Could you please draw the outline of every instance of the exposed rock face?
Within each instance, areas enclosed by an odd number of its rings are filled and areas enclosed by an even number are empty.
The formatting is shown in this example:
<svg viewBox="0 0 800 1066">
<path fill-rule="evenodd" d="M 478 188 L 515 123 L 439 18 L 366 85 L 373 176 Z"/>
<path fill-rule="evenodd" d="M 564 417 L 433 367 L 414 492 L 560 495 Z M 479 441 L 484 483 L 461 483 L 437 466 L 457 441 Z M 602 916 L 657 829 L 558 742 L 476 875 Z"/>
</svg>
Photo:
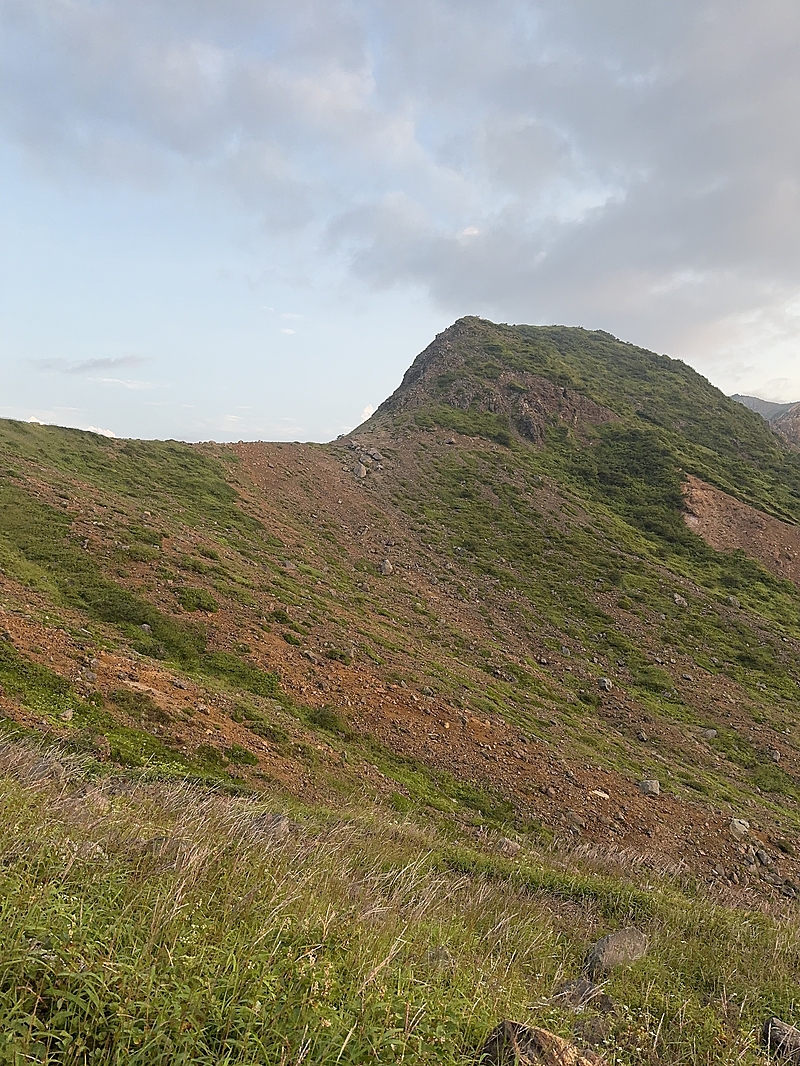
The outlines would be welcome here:
<svg viewBox="0 0 800 1066">
<path fill-rule="evenodd" d="M 800 403 L 792 405 L 789 409 L 781 414 L 772 421 L 773 428 L 782 434 L 792 443 L 796 445 L 800 445 Z"/>
<path fill-rule="evenodd" d="M 482 1049 L 480 1061 L 488 1066 L 604 1066 L 605 1060 L 590 1051 L 582 1051 L 564 1039 L 546 1030 L 536 1027 L 529 1027 L 516 1022 L 504 1021 L 493 1032 Z"/>
<path fill-rule="evenodd" d="M 419 355 L 406 373 L 400 386 L 377 410 L 370 421 L 378 425 L 384 415 L 405 411 L 414 411 L 433 404 L 440 404 L 464 411 L 471 409 L 507 417 L 509 426 L 524 438 L 538 443 L 543 442 L 547 426 L 556 418 L 576 428 L 585 423 L 598 425 L 619 419 L 614 412 L 575 390 L 561 386 L 542 376 L 505 369 L 490 380 L 470 372 L 470 357 L 486 358 L 484 347 L 492 324 L 468 317 L 461 319 L 442 333 Z"/>
</svg>

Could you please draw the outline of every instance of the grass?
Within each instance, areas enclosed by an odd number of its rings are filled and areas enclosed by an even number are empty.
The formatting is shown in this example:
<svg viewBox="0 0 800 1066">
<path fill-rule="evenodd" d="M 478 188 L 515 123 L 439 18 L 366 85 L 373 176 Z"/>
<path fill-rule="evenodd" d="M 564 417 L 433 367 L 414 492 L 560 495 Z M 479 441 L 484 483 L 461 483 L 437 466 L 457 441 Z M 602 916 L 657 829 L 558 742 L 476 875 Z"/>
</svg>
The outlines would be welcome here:
<svg viewBox="0 0 800 1066">
<path fill-rule="evenodd" d="M 18 742 L 0 745 L 0 954 L 0 1059 L 9 1062 L 66 1063 L 321 1064 L 409 1063 L 467 1066 L 496 1022 L 508 1016 L 571 1036 L 576 1018 L 547 1002 L 559 982 L 576 975 L 588 943 L 601 934 L 632 921 L 649 934 L 652 946 L 648 958 L 610 978 L 606 989 L 619 1005 L 601 1037 L 617 1063 L 760 1063 L 755 1032 L 769 1012 L 794 1016 L 800 941 L 795 921 L 721 908 L 666 879 L 643 889 L 629 879 L 593 873 L 579 857 L 557 865 L 544 852 L 524 851 L 518 861 L 440 839 L 434 831 L 361 802 L 356 809 L 290 808 L 295 824 L 286 839 L 271 838 L 259 815 L 283 806 L 280 797 L 256 802 L 179 785 L 146 785 L 111 791 L 61 754 L 68 780 L 42 773 L 49 757 Z"/>
</svg>

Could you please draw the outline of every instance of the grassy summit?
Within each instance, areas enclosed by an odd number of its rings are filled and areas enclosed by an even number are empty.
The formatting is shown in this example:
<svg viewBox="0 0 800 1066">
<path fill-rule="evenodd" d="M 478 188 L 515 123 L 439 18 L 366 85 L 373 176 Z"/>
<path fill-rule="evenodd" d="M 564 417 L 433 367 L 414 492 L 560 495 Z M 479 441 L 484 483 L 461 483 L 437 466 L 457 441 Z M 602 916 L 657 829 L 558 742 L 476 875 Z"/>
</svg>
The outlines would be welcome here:
<svg viewBox="0 0 800 1066">
<path fill-rule="evenodd" d="M 796 912 L 800 895 L 800 786 L 796 708 L 800 675 L 800 455 L 759 416 L 725 397 L 686 365 L 584 329 L 500 326 L 468 317 L 441 334 L 410 368 L 399 388 L 356 433 L 328 445 L 201 445 L 113 440 L 69 430 L 0 421 L 0 720 L 6 735 L 0 898 L 9 909 L 2 1001 L 9 1062 L 466 1062 L 502 1015 L 581 1035 L 623 1062 L 760 1062 L 755 1030 L 771 1010 L 795 1019 Z M 594 938 L 629 923 L 650 934 L 649 956 L 608 981 L 617 1010 L 592 1028 L 548 999 Z M 290 813 L 291 827 L 276 837 L 263 813 Z M 660 796 L 642 794 L 640 780 L 658 779 Z M 732 818 L 750 823 L 743 838 L 730 831 Z"/>
</svg>

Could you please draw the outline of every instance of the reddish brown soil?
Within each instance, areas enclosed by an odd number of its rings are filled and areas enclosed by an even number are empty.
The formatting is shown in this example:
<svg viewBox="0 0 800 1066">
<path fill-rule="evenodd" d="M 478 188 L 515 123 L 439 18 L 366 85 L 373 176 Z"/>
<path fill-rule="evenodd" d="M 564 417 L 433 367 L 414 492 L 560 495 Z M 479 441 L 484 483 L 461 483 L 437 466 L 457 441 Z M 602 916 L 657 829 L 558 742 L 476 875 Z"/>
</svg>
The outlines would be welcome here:
<svg viewBox="0 0 800 1066">
<path fill-rule="evenodd" d="M 253 576 L 271 579 L 252 586 L 249 605 L 221 596 L 219 611 L 207 618 L 213 647 L 227 650 L 246 643 L 255 662 L 280 674 L 284 688 L 306 706 L 332 705 L 344 712 L 352 728 L 430 767 L 507 796 L 522 816 L 542 822 L 565 847 L 580 844 L 622 865 L 689 870 L 725 891 L 734 870 L 744 892 L 777 891 L 745 870 L 741 845 L 730 835 L 731 816 L 749 817 L 753 829 L 749 843 L 766 847 L 774 861 L 769 874 L 800 881 L 800 865 L 772 845 L 783 832 L 767 808 L 717 810 L 679 787 L 655 799 L 641 795 L 635 774 L 605 769 L 576 756 L 570 728 L 558 717 L 568 697 L 562 679 L 579 677 L 596 690 L 597 665 L 578 644 L 555 654 L 518 629 L 514 590 L 503 592 L 462 572 L 424 543 L 392 499 L 392 484 L 414 475 L 415 451 L 396 448 L 394 460 L 372 466 L 366 478 L 354 473 L 355 454 L 345 448 L 254 443 L 231 446 L 239 461 L 235 480 L 244 505 L 281 543 L 268 563 L 253 564 Z M 19 648 L 82 686 L 108 694 L 122 685 L 148 693 L 169 715 L 168 724 L 148 727 L 178 748 L 243 746 L 258 755 L 259 770 L 302 796 L 333 796 L 339 781 L 387 795 L 401 788 L 367 761 L 344 764 L 340 746 L 293 724 L 292 741 L 313 745 L 316 761 L 293 755 L 256 736 L 231 718 L 232 701 L 150 660 L 119 651 L 95 653 L 88 637 L 83 647 L 47 623 L 48 601 L 0 575 L 0 594 L 16 606 L 0 618 Z M 700 766 L 719 766 L 721 758 L 696 729 L 654 719 L 624 690 L 625 667 L 600 664 L 615 683 L 597 710 L 585 710 L 586 729 L 603 728 L 630 765 L 658 762 L 666 784 L 673 752 Z M 738 729 L 766 753 L 776 749 L 785 763 L 794 759 L 793 749 L 779 730 L 754 724 L 750 699 L 736 684 L 654 644 L 646 621 L 628 616 L 609 595 L 597 594 L 598 603 L 651 650 L 707 724 Z M 552 694 L 530 703 L 531 728 L 523 731 L 498 717 L 473 712 L 468 691 L 435 683 L 448 670 L 478 692 L 488 677 L 474 650 L 489 648 L 497 663 L 538 661 L 541 681 Z M 689 506 L 704 536 L 718 513 L 721 538 L 730 514 L 754 524 L 753 513 L 699 482 L 690 484 Z M 97 524 L 103 506 L 86 485 L 70 505 L 75 530 L 85 538 L 87 550 L 104 551 L 109 534 Z M 124 580 L 166 610 L 175 610 L 173 581 L 142 562 Z M 564 512 L 557 486 L 541 484 L 536 504 L 552 523 L 581 523 L 583 515 Z M 202 543 L 201 534 L 179 528 L 163 543 L 166 560 Z M 299 647 L 286 642 L 286 627 L 268 621 L 278 607 L 308 630 Z M 448 451 L 447 435 L 431 433 L 422 443 L 428 454 Z M 1 695 L 2 712 L 35 725 L 33 716 Z M 389 558 L 393 573 L 377 577 L 373 565 Z M 752 529 L 773 530 L 774 520 L 759 516 Z M 347 654 L 350 664 L 330 659 L 331 648 Z M 285 582 L 288 595 L 276 596 L 275 581 Z M 368 445 L 389 449 L 379 436 Z M 738 543 L 717 541 L 720 548 L 742 546 Z M 366 650 L 380 649 L 379 663 Z M 735 780 L 736 768 L 723 768 Z"/>
<path fill-rule="evenodd" d="M 685 485 L 686 523 L 717 551 L 741 550 L 760 562 L 776 576 L 800 584 L 800 528 L 763 513 L 689 474 Z"/>
</svg>

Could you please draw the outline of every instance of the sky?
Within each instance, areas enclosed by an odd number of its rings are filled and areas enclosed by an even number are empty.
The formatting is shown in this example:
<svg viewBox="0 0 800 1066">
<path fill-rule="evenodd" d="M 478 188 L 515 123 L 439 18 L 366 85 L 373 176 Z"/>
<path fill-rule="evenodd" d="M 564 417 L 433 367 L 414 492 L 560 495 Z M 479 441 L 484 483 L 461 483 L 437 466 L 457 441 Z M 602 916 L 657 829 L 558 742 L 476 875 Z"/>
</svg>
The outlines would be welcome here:
<svg viewBox="0 0 800 1066">
<path fill-rule="evenodd" d="M 800 9 L 793 0 L 323 0 L 0 0 L 0 416 L 75 426 L 123 436 L 209 440 L 328 440 L 356 426 L 394 389 L 417 353 L 460 315 L 475 314 L 498 321 L 586 326 L 685 360 L 727 392 L 750 392 L 777 401 L 800 400 Z"/>
</svg>

